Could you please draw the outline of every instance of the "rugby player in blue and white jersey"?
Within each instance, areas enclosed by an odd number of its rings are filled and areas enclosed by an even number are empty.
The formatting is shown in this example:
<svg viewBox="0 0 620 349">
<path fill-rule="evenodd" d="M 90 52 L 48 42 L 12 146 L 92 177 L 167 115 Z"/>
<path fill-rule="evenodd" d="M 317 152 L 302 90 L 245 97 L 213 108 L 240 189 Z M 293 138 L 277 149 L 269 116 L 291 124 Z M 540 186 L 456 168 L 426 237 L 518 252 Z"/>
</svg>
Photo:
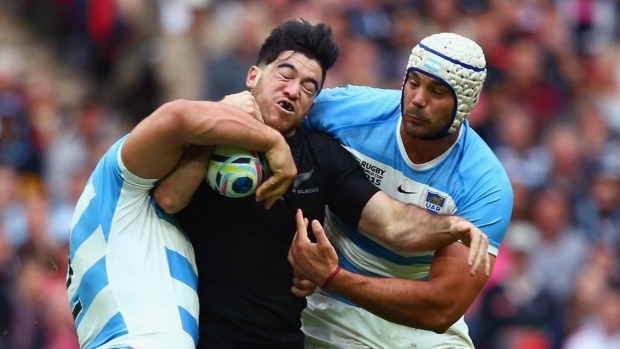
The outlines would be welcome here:
<svg viewBox="0 0 620 349">
<path fill-rule="evenodd" d="M 92 174 L 77 204 L 70 230 L 69 267 L 67 278 L 68 295 L 81 348 L 109 348 L 190 349 L 196 346 L 198 334 L 198 319 L 197 272 L 193 249 L 187 237 L 172 218 L 159 209 L 151 195 L 151 189 L 176 166 L 188 145 L 231 144 L 265 153 L 273 174 L 257 191 L 256 198 L 269 207 L 286 191 L 297 172 L 288 145 L 280 133 L 258 121 L 242 110 L 224 103 L 180 101 L 166 103 L 143 120 L 127 135 L 116 142 L 101 159 Z"/>
<path fill-rule="evenodd" d="M 438 214 L 455 214 L 467 219 L 489 236 L 489 258 L 493 265 L 511 217 L 513 195 L 508 176 L 493 152 L 471 127 L 466 119 L 479 98 L 486 75 L 485 60 L 482 49 L 470 39 L 451 33 L 440 33 L 425 38 L 412 50 L 402 91 L 355 86 L 322 90 L 308 118 L 310 128 L 332 134 L 357 158 L 370 181 L 390 196 L 402 202 L 418 205 Z M 328 211 L 324 230 L 329 239 L 319 239 L 318 245 L 299 235 L 291 249 L 291 258 L 296 274 L 320 285 L 327 279 L 330 283 L 308 298 L 308 306 L 303 313 L 303 329 L 306 335 L 306 348 L 473 348 L 463 316 L 488 280 L 489 274 L 471 275 L 462 261 L 469 250 L 459 241 L 435 250 L 418 253 L 408 253 L 391 249 L 353 226 L 348 225 L 336 214 Z M 298 234 L 305 235 L 304 221 L 298 216 Z M 322 235 L 320 225 L 313 224 L 317 238 Z"/>
</svg>

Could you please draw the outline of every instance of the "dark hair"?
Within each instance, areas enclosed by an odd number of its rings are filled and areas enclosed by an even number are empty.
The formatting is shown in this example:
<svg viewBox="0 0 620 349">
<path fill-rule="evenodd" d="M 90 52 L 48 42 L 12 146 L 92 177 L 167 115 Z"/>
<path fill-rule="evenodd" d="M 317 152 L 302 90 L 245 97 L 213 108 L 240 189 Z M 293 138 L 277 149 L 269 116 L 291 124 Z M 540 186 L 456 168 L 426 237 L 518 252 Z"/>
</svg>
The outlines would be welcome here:
<svg viewBox="0 0 620 349">
<path fill-rule="evenodd" d="M 272 63 L 283 51 L 292 51 L 300 53 L 311 59 L 317 60 L 322 69 L 322 76 L 321 89 L 325 79 L 326 73 L 334 64 L 338 58 L 339 54 L 339 48 L 333 36 L 331 28 L 327 24 L 322 24 L 313 25 L 305 19 L 295 19 L 293 20 L 288 20 L 272 30 L 261 46 L 257 60 L 257 65 L 265 64 L 266 65 Z"/>
</svg>

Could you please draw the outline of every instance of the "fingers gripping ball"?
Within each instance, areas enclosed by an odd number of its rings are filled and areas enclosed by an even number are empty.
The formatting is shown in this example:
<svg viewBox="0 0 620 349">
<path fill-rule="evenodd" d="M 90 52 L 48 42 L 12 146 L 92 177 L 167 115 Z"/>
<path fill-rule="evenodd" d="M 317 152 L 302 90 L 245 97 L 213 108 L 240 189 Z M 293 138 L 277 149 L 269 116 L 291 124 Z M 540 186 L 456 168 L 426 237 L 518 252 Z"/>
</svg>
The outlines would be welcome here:
<svg viewBox="0 0 620 349">
<path fill-rule="evenodd" d="M 207 170 L 206 181 L 210 187 L 222 195 L 227 197 L 236 198 L 242 198 L 253 194 L 263 181 L 265 173 L 262 157 L 256 152 L 229 145 L 219 145 L 215 147 L 210 159 Z"/>
</svg>

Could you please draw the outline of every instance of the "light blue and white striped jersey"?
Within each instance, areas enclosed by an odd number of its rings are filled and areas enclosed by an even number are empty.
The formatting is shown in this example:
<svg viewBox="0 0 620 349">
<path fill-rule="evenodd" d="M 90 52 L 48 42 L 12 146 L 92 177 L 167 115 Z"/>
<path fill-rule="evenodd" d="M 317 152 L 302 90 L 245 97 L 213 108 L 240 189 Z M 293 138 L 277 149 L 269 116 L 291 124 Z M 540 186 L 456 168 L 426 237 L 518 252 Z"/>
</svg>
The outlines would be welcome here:
<svg viewBox="0 0 620 349">
<path fill-rule="evenodd" d="M 68 295 L 81 348 L 195 348 L 198 336 L 198 318 L 197 271 L 193 249 L 188 239 L 172 218 L 157 207 L 150 193 L 156 180 L 140 178 L 128 171 L 123 164 L 120 153 L 125 137 L 114 144 L 102 158 L 93 172 L 77 204 L 70 230 L 69 267 L 67 278 Z"/>
<path fill-rule="evenodd" d="M 510 221 L 513 199 L 512 188 L 506 172 L 492 151 L 466 121 L 461 128 L 457 143 L 441 156 L 427 163 L 415 164 L 408 159 L 399 130 L 401 123 L 401 91 L 380 89 L 350 85 L 345 88 L 324 89 L 319 95 L 305 126 L 333 135 L 357 158 L 370 181 L 391 197 L 403 202 L 419 205 L 429 211 L 441 214 L 456 214 L 469 220 L 489 236 L 489 253 L 496 255 Z M 328 212 L 325 223 L 325 229 L 338 254 L 340 263 L 344 269 L 365 275 L 427 280 L 434 251 L 415 253 L 397 253 L 351 226 L 345 225 L 333 212 Z M 329 295 L 351 305 L 348 300 L 328 292 Z"/>
</svg>

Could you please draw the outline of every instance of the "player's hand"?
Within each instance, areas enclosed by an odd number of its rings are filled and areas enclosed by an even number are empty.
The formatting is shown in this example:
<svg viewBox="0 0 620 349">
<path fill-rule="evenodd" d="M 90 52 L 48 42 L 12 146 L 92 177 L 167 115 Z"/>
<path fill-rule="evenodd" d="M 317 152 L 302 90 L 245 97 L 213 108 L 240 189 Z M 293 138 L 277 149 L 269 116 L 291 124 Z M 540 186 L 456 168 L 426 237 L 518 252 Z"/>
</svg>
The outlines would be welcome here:
<svg viewBox="0 0 620 349">
<path fill-rule="evenodd" d="M 322 226 L 317 220 L 313 220 L 312 225 L 312 229 L 318 243 L 312 243 L 307 234 L 308 220 L 303 217 L 302 211 L 298 209 L 296 215 L 297 231 L 289 250 L 288 259 L 294 270 L 295 275 L 299 278 L 309 280 L 318 285 L 322 285 L 330 274 L 338 265 L 338 257 L 335 250 L 326 236 Z"/>
<path fill-rule="evenodd" d="M 293 285 L 291 288 L 291 292 L 296 296 L 301 298 L 306 297 L 312 294 L 316 290 L 317 286 L 316 284 L 309 280 L 301 278 L 297 275 L 294 275 L 293 280 Z"/>
<path fill-rule="evenodd" d="M 256 192 L 256 200 L 261 201 L 265 200 L 265 206 L 268 210 L 279 198 L 283 196 L 294 179 L 297 174 L 297 169 L 291 154 L 290 148 L 282 136 L 281 140 L 265 153 L 265 158 L 271 174 L 259 187 Z"/>
<path fill-rule="evenodd" d="M 249 91 L 244 91 L 239 93 L 227 95 L 220 102 L 231 105 L 236 107 L 249 114 L 260 122 L 264 123 L 264 120 L 254 97 Z"/>
<path fill-rule="evenodd" d="M 462 218 L 456 221 L 450 228 L 451 232 L 461 240 L 465 245 L 469 246 L 470 250 L 468 258 L 468 263 L 470 266 L 470 272 L 473 277 L 480 266 L 483 266 L 486 276 L 490 275 L 490 261 L 488 253 L 488 247 L 489 243 L 488 236 L 484 233 L 472 223 Z"/>
</svg>

